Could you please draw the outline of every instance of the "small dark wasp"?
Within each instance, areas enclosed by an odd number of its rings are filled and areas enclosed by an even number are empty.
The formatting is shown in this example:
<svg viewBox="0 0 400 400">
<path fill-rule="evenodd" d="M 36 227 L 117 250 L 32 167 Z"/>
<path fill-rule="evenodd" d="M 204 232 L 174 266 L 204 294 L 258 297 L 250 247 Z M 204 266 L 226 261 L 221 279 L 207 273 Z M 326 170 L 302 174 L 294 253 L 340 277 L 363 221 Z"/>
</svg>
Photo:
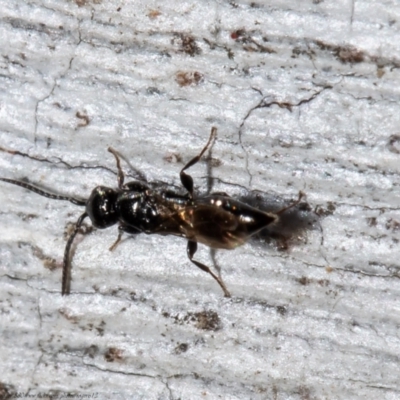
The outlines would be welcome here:
<svg viewBox="0 0 400 400">
<path fill-rule="evenodd" d="M 117 177 L 118 189 L 101 186 L 94 188 L 89 198 L 84 200 L 73 197 L 53 194 L 21 181 L 3 178 L 1 180 L 27 189 L 45 197 L 58 200 L 67 200 L 74 204 L 85 207 L 85 211 L 79 218 L 66 244 L 63 261 L 62 288 L 62 295 L 70 294 L 71 272 L 71 246 L 85 218 L 89 217 L 95 228 L 103 229 L 118 223 L 119 234 L 117 239 L 110 249 L 114 249 L 120 241 L 123 233 L 134 234 L 142 233 L 179 236 L 187 239 L 187 256 L 192 263 L 209 274 L 218 282 L 227 298 L 230 294 L 221 278 L 214 273 L 209 267 L 193 259 L 197 249 L 197 243 L 202 243 L 214 249 L 233 249 L 244 244 L 248 239 L 269 225 L 276 223 L 282 213 L 298 204 L 303 195 L 300 191 L 297 201 L 275 213 L 262 211 L 234 199 L 223 193 L 214 193 L 197 197 L 193 192 L 193 179 L 185 171 L 197 163 L 206 151 L 215 137 L 217 129 L 213 127 L 208 141 L 200 153 L 188 162 L 180 172 L 180 181 L 188 194 L 181 195 L 168 190 L 154 189 L 139 181 L 124 183 L 124 174 L 121 168 L 119 155 L 113 148 L 108 149 L 115 157 L 118 173 Z"/>
</svg>

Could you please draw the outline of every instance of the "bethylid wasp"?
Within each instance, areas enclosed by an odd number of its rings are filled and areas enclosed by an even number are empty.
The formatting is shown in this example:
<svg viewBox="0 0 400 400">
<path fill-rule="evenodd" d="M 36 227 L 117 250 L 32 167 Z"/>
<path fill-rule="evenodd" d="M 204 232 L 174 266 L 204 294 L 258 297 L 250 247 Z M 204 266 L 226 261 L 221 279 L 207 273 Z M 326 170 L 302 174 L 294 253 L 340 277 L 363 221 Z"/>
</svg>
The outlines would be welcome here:
<svg viewBox="0 0 400 400">
<path fill-rule="evenodd" d="M 222 289 L 227 298 L 230 294 L 221 278 L 214 273 L 209 267 L 193 259 L 199 242 L 215 249 L 233 249 L 245 243 L 251 237 L 270 225 L 277 223 L 282 213 L 298 204 L 303 195 L 300 191 L 298 200 L 274 213 L 263 211 L 236 200 L 225 193 L 213 193 L 203 196 L 195 196 L 192 177 L 185 172 L 199 161 L 210 145 L 216 135 L 217 129 L 213 127 L 208 141 L 200 153 L 188 162 L 180 172 L 180 180 L 187 193 L 182 195 L 169 190 L 158 189 L 138 181 L 124 183 L 125 177 L 120 164 L 120 158 L 118 152 L 111 148 L 107 149 L 115 156 L 118 174 L 118 189 L 101 186 L 94 188 L 88 199 L 84 200 L 73 197 L 53 194 L 30 184 L 17 180 L 2 178 L 0 180 L 22 187 L 45 197 L 58 200 L 67 200 L 74 204 L 85 207 L 66 243 L 63 262 L 62 295 L 70 294 L 71 272 L 71 246 L 84 220 L 89 217 L 94 228 L 102 229 L 118 224 L 119 234 L 117 239 L 110 249 L 114 249 L 120 241 L 123 233 L 135 235 L 141 233 L 179 236 L 187 240 L 187 255 L 191 262 L 214 278 Z"/>
</svg>

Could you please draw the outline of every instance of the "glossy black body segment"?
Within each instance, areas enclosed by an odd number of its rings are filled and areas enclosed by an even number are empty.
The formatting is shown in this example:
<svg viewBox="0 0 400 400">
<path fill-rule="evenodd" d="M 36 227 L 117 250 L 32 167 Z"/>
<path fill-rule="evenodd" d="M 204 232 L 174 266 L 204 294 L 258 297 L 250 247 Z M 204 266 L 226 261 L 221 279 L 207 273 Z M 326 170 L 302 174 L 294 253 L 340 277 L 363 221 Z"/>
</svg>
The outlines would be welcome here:
<svg viewBox="0 0 400 400">
<path fill-rule="evenodd" d="M 125 178 L 121 167 L 119 153 L 110 147 L 109 151 L 115 156 L 118 173 L 118 188 L 110 188 L 102 186 L 96 186 L 86 201 L 67 196 L 62 196 L 53 194 L 21 181 L 3 178 L 0 180 L 20 186 L 49 198 L 69 201 L 76 205 L 85 206 L 85 211 L 79 218 L 72 233 L 68 239 L 64 252 L 62 286 L 62 295 L 70 294 L 71 272 L 71 263 L 70 256 L 72 243 L 85 218 L 89 217 L 94 227 L 104 229 L 118 224 L 119 234 L 117 240 L 109 249 L 113 251 L 120 241 L 123 233 L 134 234 L 140 233 L 178 236 L 187 240 L 187 255 L 192 263 L 209 274 L 218 282 L 227 298 L 230 294 L 221 278 L 214 273 L 210 268 L 194 259 L 198 243 L 217 249 L 233 249 L 241 245 L 263 229 L 279 220 L 279 215 L 300 202 L 302 192 L 297 201 L 275 213 L 262 211 L 232 198 L 224 193 L 212 193 L 205 196 L 195 197 L 193 179 L 185 171 L 199 161 L 216 136 L 216 128 L 212 128 L 209 140 L 200 153 L 186 164 L 180 172 L 180 181 L 187 192 L 185 196 L 172 191 L 154 189 L 149 185 L 136 181 L 124 183 Z"/>
</svg>

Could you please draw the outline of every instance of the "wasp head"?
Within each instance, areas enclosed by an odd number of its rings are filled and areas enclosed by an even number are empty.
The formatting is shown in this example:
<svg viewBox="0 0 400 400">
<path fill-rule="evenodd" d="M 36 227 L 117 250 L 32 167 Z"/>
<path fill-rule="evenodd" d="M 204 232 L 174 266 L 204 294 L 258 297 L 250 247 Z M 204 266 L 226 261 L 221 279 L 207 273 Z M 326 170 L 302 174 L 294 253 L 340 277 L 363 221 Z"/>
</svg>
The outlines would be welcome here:
<svg viewBox="0 0 400 400">
<path fill-rule="evenodd" d="M 114 189 L 102 186 L 97 186 L 92 192 L 86 204 L 86 211 L 90 218 L 94 227 L 102 229 L 111 226 L 118 222 L 119 214 L 116 205 L 118 194 Z"/>
</svg>

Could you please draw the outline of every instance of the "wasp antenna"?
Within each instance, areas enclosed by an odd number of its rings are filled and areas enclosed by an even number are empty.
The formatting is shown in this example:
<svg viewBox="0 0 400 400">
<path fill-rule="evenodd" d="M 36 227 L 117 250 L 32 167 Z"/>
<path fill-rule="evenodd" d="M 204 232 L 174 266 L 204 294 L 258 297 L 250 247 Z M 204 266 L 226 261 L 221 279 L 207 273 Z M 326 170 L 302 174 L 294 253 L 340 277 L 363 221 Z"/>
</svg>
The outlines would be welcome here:
<svg viewBox="0 0 400 400">
<path fill-rule="evenodd" d="M 65 249 L 63 262 L 62 285 L 62 295 L 70 295 L 71 275 L 71 270 L 72 268 L 70 260 L 70 255 L 71 247 L 75 237 L 79 230 L 82 224 L 84 219 L 89 215 L 85 211 L 79 218 L 75 226 L 74 230 L 68 239 Z"/>
<path fill-rule="evenodd" d="M 180 172 L 180 178 L 181 182 L 184 187 L 188 192 L 191 199 L 193 200 L 193 179 L 191 176 L 184 172 L 186 170 L 197 163 L 198 162 L 209 147 L 212 142 L 215 138 L 217 133 L 217 129 L 216 127 L 212 127 L 210 135 L 208 140 L 206 144 L 199 154 L 193 158 L 184 166 Z"/>
<path fill-rule="evenodd" d="M 111 147 L 110 148 L 109 146 L 108 151 L 114 155 L 116 162 L 118 173 L 118 177 L 117 179 L 118 183 L 118 187 L 121 189 L 123 187 L 124 181 L 124 174 L 121 167 L 120 158 L 118 152 Z"/>
<path fill-rule="evenodd" d="M 295 202 L 291 203 L 289 206 L 283 208 L 277 212 L 275 213 L 278 215 L 280 215 L 286 211 L 294 207 L 298 204 L 299 204 L 302 199 L 303 198 L 305 197 L 305 193 L 301 191 L 299 191 L 298 198 Z"/>
<path fill-rule="evenodd" d="M 45 197 L 52 199 L 69 201 L 75 205 L 84 206 L 86 205 L 86 200 L 83 200 L 68 196 L 57 195 L 52 193 L 47 192 L 37 187 L 27 183 L 21 181 L 10 179 L 4 178 L 0 178 L 0 180 L 9 183 L 19 186 Z"/>
</svg>

